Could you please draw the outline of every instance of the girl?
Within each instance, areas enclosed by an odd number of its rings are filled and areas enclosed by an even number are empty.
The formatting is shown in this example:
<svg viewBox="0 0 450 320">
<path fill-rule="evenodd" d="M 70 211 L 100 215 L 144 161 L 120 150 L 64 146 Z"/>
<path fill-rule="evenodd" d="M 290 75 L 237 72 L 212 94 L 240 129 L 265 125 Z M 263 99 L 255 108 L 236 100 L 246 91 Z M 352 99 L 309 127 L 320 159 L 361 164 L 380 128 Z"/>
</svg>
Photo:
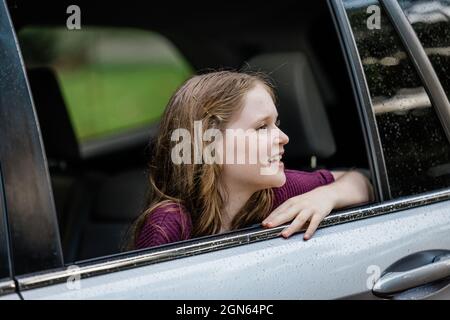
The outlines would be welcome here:
<svg viewBox="0 0 450 320">
<path fill-rule="evenodd" d="M 258 223 L 267 228 L 273 227 L 292 221 L 280 234 L 286 238 L 299 231 L 309 222 L 304 237 L 305 241 L 312 236 L 321 221 L 334 209 L 372 201 L 372 189 L 368 180 L 361 174 L 355 171 L 339 172 L 324 170 L 305 172 L 285 169 L 282 161 L 284 145 L 290 140 L 278 127 L 277 112 L 273 87 L 263 75 L 226 71 L 219 71 L 195 76 L 186 81 L 171 98 L 163 115 L 152 158 L 149 167 L 149 181 L 150 191 L 146 208 L 133 225 L 128 249 L 144 248 L 206 235 L 210 235 L 238 229 Z M 199 133 L 195 123 L 200 121 L 200 138 L 210 129 L 225 135 L 215 137 L 218 146 L 213 153 L 221 162 L 191 161 L 198 145 L 180 152 L 175 148 L 179 141 L 173 137 L 176 130 L 182 128 L 192 136 Z M 258 152 L 264 149 L 265 153 L 259 152 L 257 162 L 247 161 L 251 157 L 249 150 L 257 145 Z M 231 152 L 245 161 L 227 161 Z M 233 133 L 232 138 L 246 143 L 232 143 L 229 132 Z M 184 162 L 174 159 L 174 155 L 183 157 Z M 205 147 L 207 141 L 200 141 L 200 148 Z"/>
</svg>

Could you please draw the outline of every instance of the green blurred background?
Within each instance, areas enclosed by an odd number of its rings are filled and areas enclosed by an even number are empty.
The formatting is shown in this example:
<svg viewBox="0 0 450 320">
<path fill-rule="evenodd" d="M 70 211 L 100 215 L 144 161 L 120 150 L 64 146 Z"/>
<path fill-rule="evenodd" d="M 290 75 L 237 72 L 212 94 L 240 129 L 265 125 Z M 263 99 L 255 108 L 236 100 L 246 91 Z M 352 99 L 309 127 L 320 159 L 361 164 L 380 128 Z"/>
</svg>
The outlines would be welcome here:
<svg viewBox="0 0 450 320">
<path fill-rule="evenodd" d="M 170 97 L 179 85 L 192 74 L 192 70 L 178 51 L 169 41 L 160 35 L 145 31 L 132 29 L 118 29 L 92 28 L 74 31 L 58 28 L 33 27 L 21 31 L 18 36 L 27 68 L 46 66 L 52 68 L 56 73 L 75 131 L 80 143 L 94 139 L 105 137 L 150 125 L 159 119 Z"/>
</svg>

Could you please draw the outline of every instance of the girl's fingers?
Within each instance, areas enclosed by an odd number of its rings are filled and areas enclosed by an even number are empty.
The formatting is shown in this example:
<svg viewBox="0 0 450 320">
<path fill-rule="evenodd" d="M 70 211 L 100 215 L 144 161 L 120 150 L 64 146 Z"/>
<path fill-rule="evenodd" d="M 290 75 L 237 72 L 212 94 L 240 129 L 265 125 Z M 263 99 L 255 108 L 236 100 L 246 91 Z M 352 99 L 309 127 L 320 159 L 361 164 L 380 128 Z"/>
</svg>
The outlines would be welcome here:
<svg viewBox="0 0 450 320">
<path fill-rule="evenodd" d="M 304 235 L 304 240 L 309 240 L 312 236 L 318 227 L 322 219 L 319 215 L 316 215 L 312 217 L 309 225 Z"/>
<path fill-rule="evenodd" d="M 281 232 L 282 236 L 286 238 L 290 236 L 296 232 L 300 231 L 304 225 L 312 215 L 312 211 L 308 210 L 304 210 L 299 214 L 298 214 L 291 224 L 288 227 Z"/>
<path fill-rule="evenodd" d="M 262 224 L 265 225 L 269 224 L 273 219 L 273 218 L 277 216 L 283 212 L 287 211 L 291 206 L 292 205 L 288 202 L 284 202 L 283 204 L 278 207 L 273 211 L 263 220 Z"/>
<path fill-rule="evenodd" d="M 269 227 L 275 227 L 282 224 L 290 221 L 294 219 L 297 215 L 301 209 L 300 209 L 296 206 L 290 206 L 285 209 L 285 210 L 274 216 L 269 219 L 266 219 L 266 223 L 262 225 Z"/>
</svg>

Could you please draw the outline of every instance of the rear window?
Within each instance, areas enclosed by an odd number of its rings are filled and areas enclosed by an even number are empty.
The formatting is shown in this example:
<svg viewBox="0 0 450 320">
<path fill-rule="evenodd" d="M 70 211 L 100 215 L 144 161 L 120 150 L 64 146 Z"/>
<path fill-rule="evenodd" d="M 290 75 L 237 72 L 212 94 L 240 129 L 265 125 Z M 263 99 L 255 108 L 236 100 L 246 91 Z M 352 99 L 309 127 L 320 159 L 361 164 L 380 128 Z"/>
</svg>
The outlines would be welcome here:
<svg viewBox="0 0 450 320">
<path fill-rule="evenodd" d="M 76 31 L 59 28 L 28 27 L 20 32 L 18 36 L 27 68 L 42 67 L 50 67 L 55 71 L 77 137 L 80 143 L 125 133 L 131 130 L 146 127 L 156 122 L 160 117 L 172 93 L 193 71 L 180 53 L 167 39 L 156 33 L 134 29 L 110 28 L 86 28 Z"/>
</svg>

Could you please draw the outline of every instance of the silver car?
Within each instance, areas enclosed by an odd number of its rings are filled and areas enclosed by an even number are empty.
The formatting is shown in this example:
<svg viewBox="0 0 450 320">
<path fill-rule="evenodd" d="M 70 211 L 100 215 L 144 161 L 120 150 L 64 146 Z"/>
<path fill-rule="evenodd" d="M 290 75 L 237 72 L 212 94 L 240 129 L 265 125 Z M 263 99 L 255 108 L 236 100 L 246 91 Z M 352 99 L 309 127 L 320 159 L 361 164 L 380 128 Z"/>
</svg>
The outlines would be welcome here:
<svg viewBox="0 0 450 320">
<path fill-rule="evenodd" d="M 207 6 L 172 10 L 169 3 L 151 7 L 84 4 L 74 5 L 0 0 L 0 299 L 450 299 L 450 0 L 339 0 L 261 4 L 251 1 L 238 7 L 225 3 L 219 12 Z M 96 105 L 119 105 L 127 92 L 138 89 L 143 80 L 134 77 L 146 70 L 154 56 L 168 64 L 182 56 L 192 72 L 221 67 L 248 67 L 269 72 L 278 84 L 282 129 L 292 138 L 286 149 L 290 166 L 305 170 L 321 168 L 355 168 L 368 175 L 375 189 L 376 202 L 337 211 L 326 217 L 312 239 L 305 242 L 299 234 L 286 239 L 279 236 L 285 225 L 267 230 L 256 224 L 240 230 L 134 251 L 123 251 L 120 246 L 127 228 L 141 210 L 146 187 L 144 155 L 149 137 L 155 133 L 157 122 L 138 113 L 132 125 L 118 123 L 128 130 L 93 132 L 87 124 L 121 108 L 103 113 Z M 160 85 L 171 80 L 175 73 L 152 73 L 142 78 Z M 117 61 L 137 64 L 132 74 L 108 67 Z M 155 98 L 162 90 L 148 88 L 135 93 Z M 131 111 L 116 114 L 110 123 L 126 120 Z M 113 70 L 120 81 L 100 77 Z M 140 36 L 150 37 L 150 32 L 160 34 L 147 44 Z M 89 76 L 76 68 L 91 67 Z M 81 109 L 87 116 L 74 117 Z"/>
</svg>

